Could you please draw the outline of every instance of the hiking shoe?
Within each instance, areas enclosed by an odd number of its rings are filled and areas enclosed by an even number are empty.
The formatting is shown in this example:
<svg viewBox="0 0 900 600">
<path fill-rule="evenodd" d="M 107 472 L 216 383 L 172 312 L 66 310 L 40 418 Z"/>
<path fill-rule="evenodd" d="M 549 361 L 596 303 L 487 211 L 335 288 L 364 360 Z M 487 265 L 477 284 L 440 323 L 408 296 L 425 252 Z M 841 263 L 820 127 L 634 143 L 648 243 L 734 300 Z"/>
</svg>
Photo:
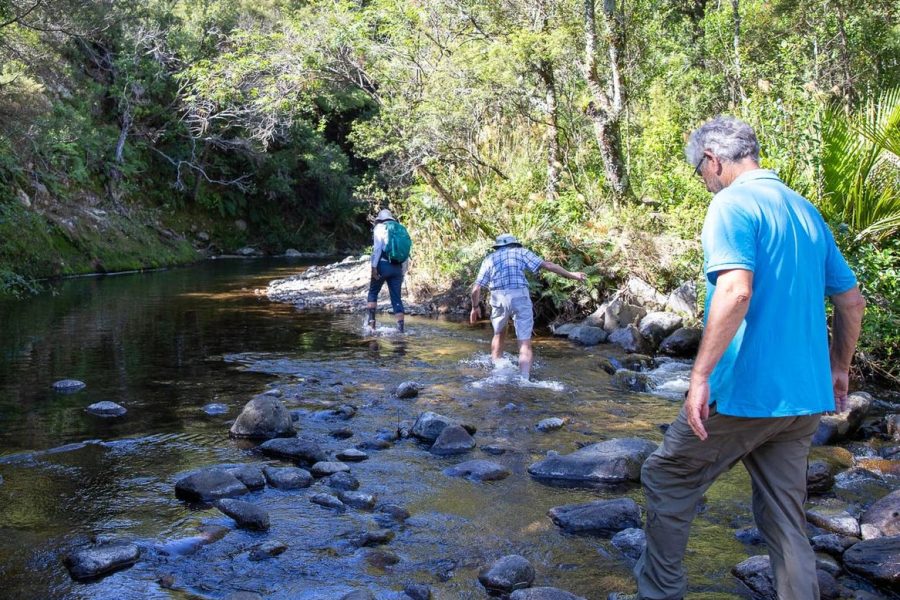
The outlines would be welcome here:
<svg viewBox="0 0 900 600">
<path fill-rule="evenodd" d="M 639 600 L 639 597 L 637 593 L 632 594 L 628 593 L 618 592 L 614 592 L 607 595 L 607 600 Z"/>
</svg>

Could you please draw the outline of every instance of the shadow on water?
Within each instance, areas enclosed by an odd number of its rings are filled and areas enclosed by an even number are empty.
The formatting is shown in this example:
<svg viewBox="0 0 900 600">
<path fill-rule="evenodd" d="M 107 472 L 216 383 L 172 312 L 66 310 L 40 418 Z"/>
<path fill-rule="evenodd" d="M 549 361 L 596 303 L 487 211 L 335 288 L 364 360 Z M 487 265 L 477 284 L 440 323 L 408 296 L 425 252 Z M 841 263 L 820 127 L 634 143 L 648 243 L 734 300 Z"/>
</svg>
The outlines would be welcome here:
<svg viewBox="0 0 900 600">
<path fill-rule="evenodd" d="M 618 437 L 663 438 L 659 426 L 673 419 L 679 406 L 666 398 L 615 391 L 597 362 L 610 348 L 583 349 L 553 338 L 537 338 L 533 383 L 521 383 L 513 373 L 493 371 L 489 365 L 489 330 L 446 320 L 408 319 L 406 336 L 386 328 L 366 337 L 359 316 L 295 311 L 292 307 L 270 304 L 252 291 L 308 263 L 235 261 L 143 275 L 67 281 L 52 295 L 0 306 L 0 477 L 0 575 L 7 597 L 72 598 L 221 598 L 236 590 L 254 591 L 268 598 L 339 598 L 350 590 L 368 588 L 379 598 L 399 598 L 406 583 L 429 583 L 437 599 L 485 598 L 476 576 L 479 568 L 503 555 L 517 552 L 531 560 L 537 571 L 536 585 L 553 585 L 595 600 L 616 589 L 633 589 L 629 562 L 604 538 L 563 534 L 546 517 L 552 506 L 627 495 L 642 503 L 639 488 L 571 488 L 534 481 L 527 473 L 528 466 L 552 451 L 568 453 L 586 444 Z M 350 468 L 364 491 L 413 513 L 404 525 L 386 523 L 381 513 L 353 509 L 338 513 L 309 502 L 309 495 L 327 490 L 321 483 L 296 492 L 266 488 L 247 497 L 270 512 L 272 527 L 268 533 L 245 532 L 214 508 L 188 505 L 174 498 L 174 482 L 187 471 L 214 464 L 287 464 L 263 458 L 252 443 L 230 440 L 227 429 L 246 401 L 271 385 L 282 388 L 286 405 L 299 416 L 299 430 L 332 453 L 410 424 L 421 411 L 432 410 L 477 426 L 478 449 L 464 457 L 438 458 L 414 440 L 401 440 Z M 750 523 L 749 486 L 744 469 L 736 469 L 709 490 L 707 508 L 697 519 L 687 560 L 693 598 L 736 598 L 740 592 L 727 571 L 749 553 L 734 537 L 732 529 Z M 139 564 L 92 583 L 73 583 L 60 562 L 60 553 L 98 538 L 134 539 L 143 549 Z M 442 470 L 472 457 L 499 462 L 513 473 L 501 482 L 481 483 L 448 477 Z M 359 532 L 391 526 L 396 536 L 386 547 L 400 559 L 397 564 L 351 542 Z M 83 407 L 100 400 L 113 400 L 128 408 L 127 416 L 110 420 L 88 416 Z M 251 562 L 248 552 L 260 542 L 281 540 L 288 549 L 275 559 Z M 88 387 L 73 395 L 54 394 L 50 384 L 61 378 L 81 379 Z M 407 379 L 425 384 L 418 398 L 399 400 L 390 391 Z M 547 417 L 567 418 L 565 428 L 551 433 L 537 432 L 534 424 Z M 326 411 L 343 403 L 357 407 L 356 417 L 346 421 Z M 341 426 L 353 429 L 353 438 L 339 441 L 328 434 Z M 224 404 L 226 413 L 210 417 L 201 410 L 208 403 Z M 502 456 L 487 455 L 480 449 L 490 443 L 508 448 Z"/>
</svg>

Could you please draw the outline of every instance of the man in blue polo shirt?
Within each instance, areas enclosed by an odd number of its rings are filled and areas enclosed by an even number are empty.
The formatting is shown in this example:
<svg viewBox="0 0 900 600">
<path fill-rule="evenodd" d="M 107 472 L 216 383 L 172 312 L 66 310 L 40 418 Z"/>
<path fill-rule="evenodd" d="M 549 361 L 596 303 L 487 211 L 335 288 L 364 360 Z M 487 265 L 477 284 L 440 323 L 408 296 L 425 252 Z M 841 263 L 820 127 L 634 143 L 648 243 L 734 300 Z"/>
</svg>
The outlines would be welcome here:
<svg viewBox="0 0 900 600">
<path fill-rule="evenodd" d="M 832 234 L 815 207 L 781 182 L 773 172 L 759 168 L 759 145 L 752 127 L 734 118 L 717 117 L 692 133 L 686 149 L 687 157 L 713 196 L 702 231 L 707 286 L 706 325 L 683 408 L 668 430 L 662 445 L 642 466 L 642 480 L 647 508 L 646 548 L 635 567 L 638 595 L 610 594 L 610 599 L 678 600 L 684 597 L 686 586 L 683 558 L 697 502 L 717 477 L 741 460 L 751 477 L 754 518 L 768 548 L 779 600 L 819 600 L 814 554 L 805 532 L 806 469 L 809 446 L 822 412 L 845 409 L 849 369 L 860 328 L 865 303 L 854 276 L 834 242 Z M 829 296 L 834 307 L 830 348 L 824 301 Z"/>
</svg>

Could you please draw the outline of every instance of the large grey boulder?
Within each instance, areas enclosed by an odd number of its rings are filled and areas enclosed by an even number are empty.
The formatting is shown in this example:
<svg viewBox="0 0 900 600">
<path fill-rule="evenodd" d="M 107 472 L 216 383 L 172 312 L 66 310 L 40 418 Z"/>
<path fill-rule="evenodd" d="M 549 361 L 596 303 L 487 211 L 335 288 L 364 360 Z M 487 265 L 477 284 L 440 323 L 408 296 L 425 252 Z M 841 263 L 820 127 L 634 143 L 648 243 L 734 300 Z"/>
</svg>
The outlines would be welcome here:
<svg viewBox="0 0 900 600">
<path fill-rule="evenodd" d="M 246 404 L 230 430 L 231 436 L 238 438 L 261 439 L 268 439 L 293 436 L 295 434 L 290 413 L 282 402 L 273 396 L 263 395 L 254 398 Z"/>
<path fill-rule="evenodd" d="M 249 490 L 259 490 L 264 488 L 266 484 L 266 480 L 263 471 L 263 467 L 259 465 L 248 464 L 235 467 L 226 467 L 226 470 L 246 486 Z"/>
<path fill-rule="evenodd" d="M 549 587 L 533 587 L 515 591 L 509 596 L 510 600 L 586 600 L 585 598 L 557 588 Z"/>
<path fill-rule="evenodd" d="M 698 314 L 697 305 L 698 307 L 696 284 L 691 281 L 684 283 L 671 293 L 669 295 L 666 301 L 665 308 L 666 310 L 692 317 Z"/>
<path fill-rule="evenodd" d="M 501 558 L 491 565 L 481 569 L 478 576 L 478 580 L 489 592 L 497 594 L 508 594 L 512 591 L 530 587 L 535 578 L 535 572 L 529 561 L 520 555 L 509 555 Z"/>
<path fill-rule="evenodd" d="M 863 539 L 870 539 L 878 537 L 885 537 L 900 536 L 900 488 L 877 501 L 862 515 L 860 522 Z"/>
<path fill-rule="evenodd" d="M 862 576 L 880 585 L 896 591 L 900 585 L 900 535 L 869 540 L 864 540 L 850 547 L 843 555 L 844 566 L 847 570 Z"/>
<path fill-rule="evenodd" d="M 593 346 L 607 341 L 608 335 L 604 328 L 587 325 L 578 325 L 572 329 L 568 335 L 569 339 L 586 346 Z"/>
<path fill-rule="evenodd" d="M 211 468 L 193 473 L 177 481 L 175 487 L 176 497 L 193 502 L 211 502 L 224 498 L 236 497 L 248 493 L 249 489 L 231 473 L 221 468 Z"/>
<path fill-rule="evenodd" d="M 659 347 L 659 351 L 665 354 L 681 357 L 691 357 L 695 355 L 699 347 L 702 335 L 701 329 L 690 327 L 683 327 L 678 329 L 662 341 Z"/>
<path fill-rule="evenodd" d="M 613 374 L 610 380 L 611 384 L 618 389 L 625 391 L 644 393 L 652 391 L 654 387 L 652 380 L 646 373 L 640 373 L 625 369 L 620 369 Z"/>
<path fill-rule="evenodd" d="M 665 306 L 667 297 L 656 289 L 656 288 L 647 282 L 631 274 L 626 282 L 624 288 L 640 305 L 647 307 L 657 308 L 661 309 Z"/>
<path fill-rule="evenodd" d="M 284 467 L 280 468 L 276 467 L 266 466 L 263 470 L 267 481 L 273 488 L 290 490 L 306 488 L 311 486 L 313 481 L 313 476 L 307 471 L 303 469 L 295 467 Z"/>
<path fill-rule="evenodd" d="M 551 519 L 557 526 L 570 533 L 587 533 L 608 536 L 626 529 L 642 527 L 640 507 L 631 498 L 620 498 L 611 500 L 598 500 L 582 504 L 566 505 L 552 508 L 548 513 Z"/>
<path fill-rule="evenodd" d="M 239 528 L 262 531 L 268 530 L 270 526 L 269 514 L 261 508 L 249 502 L 233 499 L 226 498 L 217 501 L 215 505 L 219 510 L 236 522 Z"/>
<path fill-rule="evenodd" d="M 434 442 L 438 437 L 443 429 L 451 425 L 461 425 L 471 434 L 475 434 L 475 428 L 467 424 L 461 424 L 457 420 L 430 411 L 426 411 L 419 414 L 412 428 L 411 433 L 415 437 L 425 441 Z"/>
<path fill-rule="evenodd" d="M 311 464 L 325 460 L 328 456 L 317 443 L 311 440 L 300 438 L 277 438 L 266 441 L 259 446 L 259 450 L 267 456 L 295 461 L 300 463 Z"/>
<path fill-rule="evenodd" d="M 651 345 L 643 336 L 635 325 L 630 324 L 614 331 L 609 336 L 608 341 L 619 346 L 629 353 L 638 353 L 645 354 L 653 350 Z"/>
<path fill-rule="evenodd" d="M 137 545 L 124 542 L 112 542 L 78 550 L 64 556 L 63 561 L 72 578 L 79 581 L 95 579 L 111 573 L 134 565 L 140 557 L 140 550 Z"/>
<path fill-rule="evenodd" d="M 675 313 L 667 312 L 650 312 L 640 321 L 639 330 L 640 334 L 655 348 L 666 338 L 682 326 L 683 318 Z"/>
<path fill-rule="evenodd" d="M 848 396 L 845 412 L 833 415 L 823 415 L 820 420 L 819 427 L 813 437 L 812 445 L 824 445 L 845 439 L 859 429 L 870 410 L 873 403 L 873 397 L 865 392 L 854 392 Z"/>
<path fill-rule="evenodd" d="M 409 399 L 417 396 L 422 388 L 421 384 L 413 381 L 402 382 L 395 390 L 394 394 L 397 398 L 404 399 Z"/>
<path fill-rule="evenodd" d="M 434 454 L 440 456 L 447 456 L 466 453 L 472 450 L 476 445 L 474 438 L 460 425 L 449 425 L 442 430 L 435 441 L 430 450 Z"/>
<path fill-rule="evenodd" d="M 617 297 L 608 303 L 605 312 L 603 322 L 603 327 L 607 332 L 611 333 L 616 330 L 636 323 L 645 316 L 647 311 L 643 308 L 639 306 L 628 304 L 622 297 Z"/>
<path fill-rule="evenodd" d="M 641 466 L 646 458 L 657 448 L 657 444 L 640 438 L 622 438 L 592 444 L 567 455 L 555 455 L 533 464 L 527 470 L 534 478 L 554 480 L 576 484 L 585 483 L 610 484 L 639 481 Z"/>
<path fill-rule="evenodd" d="M 478 459 L 464 462 L 444 470 L 444 474 L 455 477 L 462 477 L 476 481 L 494 481 L 504 479 L 510 475 L 510 471 L 504 467 L 494 462 L 488 460 Z"/>
<path fill-rule="evenodd" d="M 564 323 L 562 324 L 551 324 L 550 328 L 552 335 L 562 337 L 568 337 L 573 330 L 580 325 L 573 323 Z"/>
</svg>

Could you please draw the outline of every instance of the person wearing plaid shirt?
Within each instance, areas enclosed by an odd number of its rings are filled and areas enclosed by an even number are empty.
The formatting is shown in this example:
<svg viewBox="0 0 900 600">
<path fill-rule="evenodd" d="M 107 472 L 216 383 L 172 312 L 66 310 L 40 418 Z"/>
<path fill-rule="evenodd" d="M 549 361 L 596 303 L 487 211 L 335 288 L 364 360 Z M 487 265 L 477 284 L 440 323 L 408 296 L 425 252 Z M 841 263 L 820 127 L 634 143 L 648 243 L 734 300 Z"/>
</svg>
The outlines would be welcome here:
<svg viewBox="0 0 900 600">
<path fill-rule="evenodd" d="M 519 345 L 519 369 L 523 379 L 528 379 L 533 358 L 531 338 L 533 326 L 533 309 L 527 280 L 525 276 L 526 270 L 535 273 L 544 269 L 574 280 L 585 281 L 586 275 L 580 272 L 573 273 L 554 263 L 544 260 L 534 253 L 522 247 L 512 234 L 502 234 L 496 238 L 495 251 L 484 259 L 471 292 L 472 304 L 470 323 L 475 324 L 481 317 L 480 303 L 482 286 L 490 288 L 491 320 L 494 333 L 491 345 L 491 355 L 494 362 L 501 358 L 504 345 L 507 326 L 511 317 L 514 324 Z"/>
</svg>

